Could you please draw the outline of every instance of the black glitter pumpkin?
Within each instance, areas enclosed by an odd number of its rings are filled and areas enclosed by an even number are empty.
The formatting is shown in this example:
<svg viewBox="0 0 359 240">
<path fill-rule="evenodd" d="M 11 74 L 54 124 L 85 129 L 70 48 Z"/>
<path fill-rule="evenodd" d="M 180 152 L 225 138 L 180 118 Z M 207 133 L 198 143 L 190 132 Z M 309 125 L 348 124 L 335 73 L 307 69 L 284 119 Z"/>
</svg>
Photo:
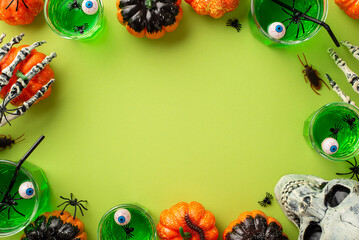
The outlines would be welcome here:
<svg viewBox="0 0 359 240">
<path fill-rule="evenodd" d="M 152 39 L 157 39 L 163 36 L 167 32 L 173 31 L 177 28 L 178 24 L 182 17 L 181 0 L 117 0 L 117 17 L 121 24 L 123 24 L 131 34 L 137 37 L 145 37 Z"/>
</svg>

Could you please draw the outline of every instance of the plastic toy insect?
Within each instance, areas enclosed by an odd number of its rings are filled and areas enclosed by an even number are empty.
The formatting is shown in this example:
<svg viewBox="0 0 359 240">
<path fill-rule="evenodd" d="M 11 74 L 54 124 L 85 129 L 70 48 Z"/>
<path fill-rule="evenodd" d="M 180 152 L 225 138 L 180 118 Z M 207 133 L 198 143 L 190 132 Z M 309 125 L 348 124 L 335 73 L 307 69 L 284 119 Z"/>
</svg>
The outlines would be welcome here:
<svg viewBox="0 0 359 240">
<path fill-rule="evenodd" d="M 83 217 L 84 215 L 82 209 L 83 208 L 84 210 L 88 210 L 87 208 L 83 206 L 82 202 L 87 202 L 86 200 L 82 200 L 78 201 L 76 197 L 75 199 L 73 196 L 73 193 L 71 193 L 70 196 L 70 198 L 65 198 L 61 196 L 59 197 L 64 200 L 66 201 L 56 207 L 59 207 L 65 204 L 66 204 L 61 213 L 61 215 L 63 214 L 66 208 L 66 207 L 70 205 L 75 207 L 73 218 L 74 220 L 76 217 L 76 213 L 77 207 L 79 208 L 82 215 Z"/>
<path fill-rule="evenodd" d="M 11 194 L 11 192 L 16 182 L 20 169 L 22 165 L 29 156 L 41 142 L 44 138 L 43 134 L 36 142 L 22 158 L 21 158 L 16 167 L 12 178 L 9 185 L 6 185 L 6 192 L 0 192 L 0 193 L 3 197 L 0 203 L 0 212 L 5 211 L 7 208 L 8 214 L 8 219 L 10 219 L 10 215 L 11 209 L 15 211 L 17 213 L 22 216 L 25 216 L 14 207 L 18 205 L 17 201 L 25 199 L 29 199 L 33 197 L 35 194 L 34 187 L 32 183 L 30 182 L 25 182 L 20 185 L 19 192 L 14 193 L 16 194 Z M 24 193 L 20 192 L 21 188 L 25 190 Z M 16 198 L 17 195 L 20 195 L 20 197 Z"/>
<path fill-rule="evenodd" d="M 358 166 L 356 158 L 354 157 L 355 164 L 354 162 L 354 164 L 349 161 L 345 161 L 348 162 L 352 167 L 348 168 L 352 171 L 351 172 L 345 173 L 336 173 L 336 175 L 347 175 L 352 174 L 350 178 L 351 179 L 355 176 L 358 182 L 359 180 L 359 166 Z"/>
<path fill-rule="evenodd" d="M 0 151 L 3 151 L 7 146 L 10 149 L 13 144 L 21 142 L 25 140 L 26 139 L 21 139 L 24 135 L 23 133 L 22 135 L 14 139 L 9 135 L 8 136 L 4 135 L 0 135 Z M 19 140 L 20 139 L 22 140 Z"/>
<path fill-rule="evenodd" d="M 333 133 L 328 136 L 331 137 L 335 139 L 337 139 L 337 134 L 338 136 L 339 131 L 343 129 L 343 127 L 337 124 L 335 124 L 334 128 L 330 128 L 330 132 L 331 132 Z"/>
<path fill-rule="evenodd" d="M 89 28 L 89 24 L 87 23 L 82 24 L 84 25 L 78 26 L 74 26 L 73 30 L 74 30 L 75 33 L 85 34 L 83 33 Z"/>
<path fill-rule="evenodd" d="M 262 201 L 258 201 L 259 205 L 263 207 L 267 207 L 266 206 L 271 204 L 271 200 L 273 199 L 273 195 L 267 192 L 266 191 L 266 195 L 265 197 Z"/>
<path fill-rule="evenodd" d="M 350 128 L 350 130 L 353 130 L 356 126 L 356 122 L 355 124 L 356 118 L 352 117 L 351 118 L 349 114 L 348 114 L 346 115 L 341 119 L 348 124 Z"/>
<path fill-rule="evenodd" d="M 83 222 L 77 218 L 73 218 L 70 213 L 66 211 L 64 213 L 58 210 L 51 212 L 47 212 L 40 216 L 32 223 L 27 226 L 24 231 L 24 234 L 21 238 L 21 240 L 87 240 L 87 235 L 85 231 Z"/>
<path fill-rule="evenodd" d="M 306 21 L 306 20 L 303 16 L 308 13 L 308 12 L 311 8 L 311 6 L 303 13 L 295 9 L 295 0 L 293 2 L 292 9 L 292 13 L 290 13 L 286 10 L 283 7 L 282 9 L 286 14 L 290 16 L 290 18 L 286 19 L 283 21 L 281 22 L 283 23 L 287 21 L 290 21 L 286 27 L 287 31 L 292 23 L 297 24 L 297 33 L 296 37 L 297 39 L 299 34 L 300 28 L 301 25 L 303 33 L 304 35 L 305 31 L 304 26 L 302 22 L 302 21 Z"/>
<path fill-rule="evenodd" d="M 318 71 L 312 68 L 312 66 L 309 66 L 306 58 L 304 54 L 303 52 L 303 54 L 305 61 L 306 64 L 303 63 L 298 54 L 298 58 L 305 69 L 302 72 L 304 75 L 305 82 L 307 83 L 307 79 L 309 81 L 312 89 L 317 95 L 321 95 L 315 90 L 319 90 L 321 87 L 321 82 L 325 84 L 329 90 L 330 90 L 329 86 L 317 75 L 319 75 Z M 313 87 L 314 85 L 314 89 Z"/>
<path fill-rule="evenodd" d="M 242 28 L 242 24 L 239 23 L 238 19 L 233 19 L 235 20 L 229 19 L 228 20 L 226 24 L 226 26 L 229 26 L 234 28 L 238 31 L 236 32 L 240 32 L 241 28 Z"/>
<path fill-rule="evenodd" d="M 0 126 L 2 126 L 18 117 L 23 115 L 33 104 L 47 97 L 51 91 L 50 87 L 55 80 L 53 77 L 53 72 L 47 65 L 56 57 L 56 53 L 52 53 L 48 56 L 38 52 L 34 49 L 45 43 L 45 41 L 40 41 L 28 46 L 21 46 L 17 48 L 13 47 L 13 45 L 19 43 L 24 35 L 25 34 L 21 34 L 13 38 L 10 42 L 5 44 L 0 50 L 0 68 L 1 72 L 0 77 L 0 90 L 3 101 L 0 105 Z M 19 108 L 11 109 L 6 108 L 10 102 Z M 26 71 L 23 69 L 28 69 L 31 67 L 29 71 L 24 74 L 20 71 Z M 2 38 L 0 36 L 0 43 L 2 42 Z"/>
</svg>

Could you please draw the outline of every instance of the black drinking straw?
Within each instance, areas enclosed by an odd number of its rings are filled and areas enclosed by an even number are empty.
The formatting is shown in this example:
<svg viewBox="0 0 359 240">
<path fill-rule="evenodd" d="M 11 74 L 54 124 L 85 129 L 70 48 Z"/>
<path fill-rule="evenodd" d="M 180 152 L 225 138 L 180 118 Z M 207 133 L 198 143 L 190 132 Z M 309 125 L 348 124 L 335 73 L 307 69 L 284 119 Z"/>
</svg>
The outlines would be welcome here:
<svg viewBox="0 0 359 240">
<path fill-rule="evenodd" d="M 9 187 L 8 187 L 6 192 L 4 195 L 4 199 L 1 201 L 4 202 L 5 198 L 9 195 L 16 181 L 18 173 L 21 167 L 21 166 L 30 155 L 37 147 L 42 141 L 45 137 L 46 136 L 42 135 L 40 137 L 35 143 L 26 153 L 20 160 L 17 165 L 12 179 L 11 180 Z"/>
<path fill-rule="evenodd" d="M 340 44 L 332 31 L 329 25 L 324 22 L 309 16 L 296 9 L 295 9 L 284 3 L 279 0 L 271 0 L 275 3 L 287 9 L 288 10 L 293 12 L 293 10 L 297 11 L 301 16 L 307 20 L 311 21 L 320 25 L 326 29 L 329 34 L 331 38 L 334 42 L 337 47 L 340 47 Z"/>
</svg>

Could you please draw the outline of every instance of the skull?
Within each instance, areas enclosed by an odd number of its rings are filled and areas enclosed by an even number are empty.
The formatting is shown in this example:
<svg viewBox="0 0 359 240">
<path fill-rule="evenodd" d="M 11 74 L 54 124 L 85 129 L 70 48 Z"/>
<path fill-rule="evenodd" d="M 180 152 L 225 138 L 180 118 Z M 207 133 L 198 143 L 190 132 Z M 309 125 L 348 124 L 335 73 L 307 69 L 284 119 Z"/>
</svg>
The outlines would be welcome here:
<svg viewBox="0 0 359 240">
<path fill-rule="evenodd" d="M 275 195 L 278 202 L 285 214 L 299 229 L 299 236 L 298 240 L 354 240 L 359 238 L 359 182 L 347 179 L 336 179 L 329 181 L 314 176 L 304 175 L 286 175 L 280 179 L 275 188 Z"/>
</svg>

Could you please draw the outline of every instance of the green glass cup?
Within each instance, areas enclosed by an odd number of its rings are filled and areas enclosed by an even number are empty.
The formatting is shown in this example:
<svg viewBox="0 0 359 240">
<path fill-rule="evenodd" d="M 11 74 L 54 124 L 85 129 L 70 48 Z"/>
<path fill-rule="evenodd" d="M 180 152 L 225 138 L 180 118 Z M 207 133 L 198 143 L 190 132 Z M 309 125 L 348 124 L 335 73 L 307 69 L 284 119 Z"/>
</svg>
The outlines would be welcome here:
<svg viewBox="0 0 359 240">
<path fill-rule="evenodd" d="M 325 158 L 336 161 L 344 161 L 355 157 L 359 152 L 359 109 L 350 104 L 342 102 L 333 102 L 325 105 L 310 115 L 304 123 L 303 134 L 306 141 L 315 151 Z"/>
<path fill-rule="evenodd" d="M 135 240 L 156 240 L 156 229 L 154 221 L 152 217 L 149 212 L 142 207 L 137 204 L 121 204 L 113 208 L 106 212 L 99 223 L 97 235 L 99 240 L 124 240 L 128 239 Z"/>
<path fill-rule="evenodd" d="M 284 46 L 297 44 L 310 39 L 320 30 L 321 26 L 310 21 L 301 20 L 298 24 L 292 22 L 289 26 L 292 11 L 285 9 L 271 0 L 251 0 L 251 10 L 248 17 L 251 31 L 254 37 L 266 45 L 273 46 Z M 312 17 L 324 22 L 327 16 L 328 6 L 327 0 L 295 0 L 294 8 Z M 279 39 L 275 38 L 274 35 L 269 33 L 269 27 L 278 22 L 283 24 L 285 31 L 285 35 Z M 279 0 L 292 8 L 293 6 L 293 0 Z"/>
<path fill-rule="evenodd" d="M 20 169 L 15 183 L 11 189 L 10 194 L 15 199 L 16 205 L 8 206 L 1 204 L 0 209 L 0 237 L 4 237 L 13 235 L 21 231 L 28 225 L 41 213 L 46 209 L 49 196 L 49 190 L 47 180 L 42 170 L 38 167 L 25 161 Z M 0 160 L 0 200 L 2 204 L 4 201 L 4 195 L 7 191 L 14 174 L 17 164 L 18 163 L 6 160 Z"/>
<path fill-rule="evenodd" d="M 103 23 L 104 8 L 103 4 L 101 0 L 46 0 L 44 10 L 46 22 L 53 31 L 60 36 L 69 39 L 80 40 L 86 39 L 90 39 L 101 30 Z"/>
</svg>

